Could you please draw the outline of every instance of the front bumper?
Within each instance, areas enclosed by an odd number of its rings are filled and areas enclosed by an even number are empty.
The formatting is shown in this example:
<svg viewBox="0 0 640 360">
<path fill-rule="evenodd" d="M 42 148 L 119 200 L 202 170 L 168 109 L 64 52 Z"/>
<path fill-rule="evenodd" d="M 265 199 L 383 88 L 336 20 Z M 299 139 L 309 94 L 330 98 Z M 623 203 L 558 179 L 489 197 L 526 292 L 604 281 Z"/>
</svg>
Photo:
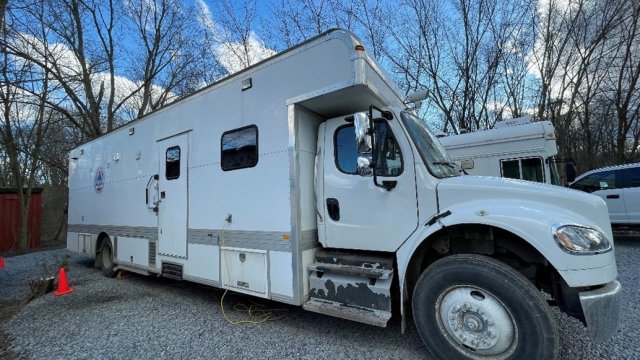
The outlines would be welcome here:
<svg viewBox="0 0 640 360">
<path fill-rule="evenodd" d="M 582 308 L 586 324 L 592 341 L 597 342 L 603 341 L 615 335 L 618 328 L 620 314 L 621 292 L 621 284 L 615 280 L 602 287 L 594 290 L 579 292 L 579 298 Z"/>
</svg>

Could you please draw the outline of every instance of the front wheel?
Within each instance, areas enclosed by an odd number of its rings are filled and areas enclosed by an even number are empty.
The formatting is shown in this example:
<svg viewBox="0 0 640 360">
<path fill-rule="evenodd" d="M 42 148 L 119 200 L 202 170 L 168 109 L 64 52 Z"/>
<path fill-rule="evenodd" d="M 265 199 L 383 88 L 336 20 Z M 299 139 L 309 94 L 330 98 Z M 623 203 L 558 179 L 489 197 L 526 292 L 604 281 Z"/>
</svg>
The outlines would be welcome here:
<svg viewBox="0 0 640 360">
<path fill-rule="evenodd" d="M 556 325 L 549 308 L 539 291 L 525 277 L 509 266 L 489 257 L 471 254 L 462 254 L 451 256 L 438 260 L 424 271 L 417 281 L 412 300 L 414 319 L 418 332 L 430 351 L 437 357 L 443 359 L 551 359 L 557 356 L 558 343 Z"/>
</svg>

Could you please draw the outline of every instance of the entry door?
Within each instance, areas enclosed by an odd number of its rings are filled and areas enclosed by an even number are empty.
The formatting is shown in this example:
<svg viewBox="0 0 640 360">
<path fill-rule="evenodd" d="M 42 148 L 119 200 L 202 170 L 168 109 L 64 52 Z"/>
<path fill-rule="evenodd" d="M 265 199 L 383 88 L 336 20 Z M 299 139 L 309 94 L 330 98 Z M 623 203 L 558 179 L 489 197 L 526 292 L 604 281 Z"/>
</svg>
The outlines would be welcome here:
<svg viewBox="0 0 640 360">
<path fill-rule="evenodd" d="M 372 176 L 361 176 L 357 174 L 357 156 L 353 123 L 349 123 L 340 118 L 326 121 L 324 141 L 324 188 L 322 204 L 325 227 L 325 240 L 328 247 L 385 251 L 395 251 L 402 243 L 417 227 L 418 217 L 414 163 L 411 149 L 397 120 L 376 122 L 376 134 L 380 149 L 378 156 L 378 182 L 388 181 L 395 182 L 395 187 L 389 191 L 374 184 Z"/>
<path fill-rule="evenodd" d="M 158 237 L 159 241 L 158 252 L 163 255 L 186 258 L 188 188 L 188 157 L 189 133 L 159 141 L 159 189 L 160 199 L 158 211 Z"/>
</svg>

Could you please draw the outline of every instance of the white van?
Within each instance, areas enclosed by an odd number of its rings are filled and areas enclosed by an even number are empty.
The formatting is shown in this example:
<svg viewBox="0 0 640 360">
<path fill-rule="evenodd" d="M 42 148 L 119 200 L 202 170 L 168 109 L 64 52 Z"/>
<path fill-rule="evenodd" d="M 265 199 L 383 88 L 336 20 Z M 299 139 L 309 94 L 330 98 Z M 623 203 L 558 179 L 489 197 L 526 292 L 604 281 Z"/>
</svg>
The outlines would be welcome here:
<svg viewBox="0 0 640 360">
<path fill-rule="evenodd" d="M 604 199 L 607 204 L 610 217 L 611 223 L 615 225 L 640 225 L 640 163 L 628 164 L 602 168 L 589 171 L 578 177 L 570 186 L 571 188 L 591 193 Z"/>
</svg>

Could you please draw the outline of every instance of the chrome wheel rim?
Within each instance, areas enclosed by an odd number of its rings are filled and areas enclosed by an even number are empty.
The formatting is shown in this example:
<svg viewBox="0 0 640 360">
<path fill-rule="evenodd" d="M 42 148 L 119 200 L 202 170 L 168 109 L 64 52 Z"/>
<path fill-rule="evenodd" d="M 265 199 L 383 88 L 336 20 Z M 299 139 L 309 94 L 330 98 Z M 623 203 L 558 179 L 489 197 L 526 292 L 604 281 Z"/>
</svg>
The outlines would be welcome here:
<svg viewBox="0 0 640 360">
<path fill-rule="evenodd" d="M 467 286 L 450 287 L 440 295 L 436 304 L 437 319 L 438 327 L 452 345 L 467 356 L 474 358 L 492 358 L 499 359 L 509 357 L 516 348 L 518 336 L 518 329 L 514 320 L 509 311 L 499 299 L 486 290 L 473 286 Z"/>
</svg>

